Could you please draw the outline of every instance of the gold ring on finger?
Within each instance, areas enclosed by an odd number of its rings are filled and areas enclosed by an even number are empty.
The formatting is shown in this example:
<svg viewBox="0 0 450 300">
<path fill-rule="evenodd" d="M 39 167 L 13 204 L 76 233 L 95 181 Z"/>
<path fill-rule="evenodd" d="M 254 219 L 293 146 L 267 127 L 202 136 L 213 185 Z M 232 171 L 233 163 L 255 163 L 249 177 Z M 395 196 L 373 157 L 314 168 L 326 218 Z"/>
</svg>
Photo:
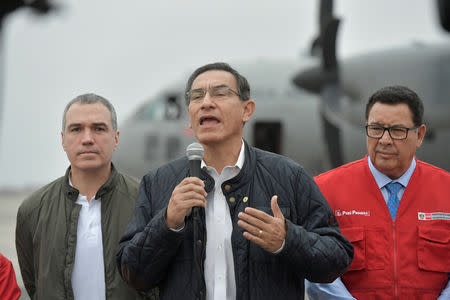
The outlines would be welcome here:
<svg viewBox="0 0 450 300">
<path fill-rule="evenodd" d="M 263 231 L 261 230 L 259 230 L 259 236 L 261 237 L 263 233 Z"/>
</svg>

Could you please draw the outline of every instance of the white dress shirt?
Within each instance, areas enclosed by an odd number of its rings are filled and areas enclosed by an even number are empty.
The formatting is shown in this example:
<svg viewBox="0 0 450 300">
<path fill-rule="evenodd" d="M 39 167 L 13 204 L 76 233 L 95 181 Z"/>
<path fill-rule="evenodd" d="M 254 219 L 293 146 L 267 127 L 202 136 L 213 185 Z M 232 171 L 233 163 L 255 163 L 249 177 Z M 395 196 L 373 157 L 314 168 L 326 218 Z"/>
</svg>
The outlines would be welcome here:
<svg viewBox="0 0 450 300">
<path fill-rule="evenodd" d="M 74 265 L 72 273 L 71 282 L 75 300 L 100 300 L 105 299 L 105 286 L 104 265 L 101 222 L 101 203 L 100 199 L 95 199 L 95 195 L 89 202 L 86 196 L 79 194 L 76 203 L 82 206 L 79 215 L 77 229 L 77 239 Z"/>
<path fill-rule="evenodd" d="M 233 228 L 229 208 L 227 202 L 222 192 L 221 186 L 223 182 L 236 176 L 240 171 L 244 163 L 245 155 L 245 150 L 243 141 L 237 163 L 233 166 L 226 166 L 220 175 L 213 167 L 208 166 L 202 161 L 202 167 L 215 180 L 215 185 L 212 191 L 207 195 L 206 214 L 207 239 L 204 272 L 206 287 L 207 300 L 234 300 L 236 296 L 236 290 L 233 255 L 231 241 L 231 234 Z"/>
</svg>

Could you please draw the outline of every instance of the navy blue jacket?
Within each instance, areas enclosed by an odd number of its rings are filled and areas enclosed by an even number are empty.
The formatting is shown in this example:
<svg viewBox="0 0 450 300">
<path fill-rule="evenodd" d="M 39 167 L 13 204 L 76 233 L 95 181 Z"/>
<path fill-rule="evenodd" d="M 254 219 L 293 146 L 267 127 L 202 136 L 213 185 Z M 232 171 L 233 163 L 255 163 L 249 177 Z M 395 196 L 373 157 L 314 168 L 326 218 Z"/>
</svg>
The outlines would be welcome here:
<svg viewBox="0 0 450 300">
<path fill-rule="evenodd" d="M 341 234 L 333 212 L 313 180 L 300 165 L 285 157 L 250 147 L 246 144 L 245 161 L 242 169 L 238 175 L 222 184 L 222 191 L 229 206 L 233 227 L 231 240 L 232 244 L 236 282 L 236 299 L 304 299 L 304 278 L 314 282 L 331 282 L 346 270 L 353 258 L 353 248 L 350 242 Z M 136 288 L 145 290 L 158 286 L 161 299 L 204 299 L 206 295 L 203 268 L 206 242 L 205 210 L 201 208 L 198 216 L 187 216 L 185 228 L 182 232 L 174 232 L 169 229 L 165 221 L 166 209 L 173 190 L 189 173 L 188 161 L 185 157 L 171 162 L 151 171 L 143 177 L 134 215 L 120 243 L 117 258 L 118 266 L 124 280 Z M 243 237 L 243 229 L 237 225 L 238 213 L 243 211 L 248 206 L 262 210 L 272 215 L 270 200 L 273 195 L 278 195 L 278 204 L 286 220 L 286 233 L 285 246 L 281 252 L 275 255 L 270 253 Z M 210 192 L 214 186 L 214 180 L 203 170 L 201 176 L 205 183 L 205 191 Z"/>
</svg>

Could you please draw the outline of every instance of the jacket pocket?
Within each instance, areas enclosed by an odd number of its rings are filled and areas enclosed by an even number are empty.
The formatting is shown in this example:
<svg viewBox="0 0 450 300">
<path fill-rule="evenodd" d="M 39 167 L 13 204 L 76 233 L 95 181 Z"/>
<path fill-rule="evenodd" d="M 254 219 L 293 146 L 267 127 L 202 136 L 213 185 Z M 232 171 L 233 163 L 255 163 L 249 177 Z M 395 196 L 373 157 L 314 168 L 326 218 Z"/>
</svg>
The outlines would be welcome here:
<svg viewBox="0 0 450 300">
<path fill-rule="evenodd" d="M 377 270 L 384 269 L 387 262 L 389 258 L 389 246 L 387 240 L 387 234 L 385 229 L 381 227 L 371 226 L 366 226 L 365 230 L 366 244 L 366 266 L 368 270 Z"/>
<path fill-rule="evenodd" d="M 450 230 L 444 226 L 418 225 L 418 243 L 417 247 L 418 265 L 420 269 L 439 272 L 450 272 Z"/>
<path fill-rule="evenodd" d="M 366 264 L 366 249 L 364 234 L 364 227 L 349 227 L 347 228 L 341 228 L 342 233 L 352 244 L 354 248 L 354 257 L 352 262 L 348 270 L 351 271 L 364 269 Z"/>
</svg>

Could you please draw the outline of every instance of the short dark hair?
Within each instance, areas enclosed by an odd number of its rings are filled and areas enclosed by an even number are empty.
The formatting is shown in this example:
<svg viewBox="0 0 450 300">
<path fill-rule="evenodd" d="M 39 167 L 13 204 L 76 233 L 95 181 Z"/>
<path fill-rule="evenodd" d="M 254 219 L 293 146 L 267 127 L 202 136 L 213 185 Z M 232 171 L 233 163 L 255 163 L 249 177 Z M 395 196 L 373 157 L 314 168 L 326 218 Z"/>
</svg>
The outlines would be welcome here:
<svg viewBox="0 0 450 300">
<path fill-rule="evenodd" d="M 111 118 L 112 126 L 114 131 L 117 131 L 118 126 L 117 123 L 117 117 L 116 112 L 112 104 L 106 99 L 101 96 L 98 95 L 93 93 L 88 93 L 76 97 L 67 104 L 64 110 L 62 122 L 62 131 L 65 132 L 66 120 L 66 114 L 69 109 L 72 105 L 76 103 L 85 104 L 90 104 L 101 103 L 109 110 L 111 114 Z"/>
<path fill-rule="evenodd" d="M 371 109 L 374 104 L 378 102 L 385 104 L 393 105 L 403 103 L 408 105 L 413 115 L 413 121 L 415 126 L 419 126 L 423 124 L 423 120 L 424 108 L 423 103 L 419 96 L 413 91 L 407 87 L 403 86 L 387 86 L 377 91 L 370 97 L 368 102 L 366 106 L 366 110 L 365 115 L 367 121 Z"/>
<path fill-rule="evenodd" d="M 217 62 L 202 66 L 195 70 L 190 76 L 187 82 L 185 89 L 185 102 L 188 107 L 190 100 L 187 94 L 191 89 L 193 83 L 196 78 L 201 74 L 208 71 L 213 70 L 219 70 L 228 72 L 232 74 L 235 78 L 237 85 L 238 92 L 240 96 L 240 101 L 250 100 L 250 87 L 247 79 L 234 69 L 228 64 L 223 62 Z"/>
</svg>

